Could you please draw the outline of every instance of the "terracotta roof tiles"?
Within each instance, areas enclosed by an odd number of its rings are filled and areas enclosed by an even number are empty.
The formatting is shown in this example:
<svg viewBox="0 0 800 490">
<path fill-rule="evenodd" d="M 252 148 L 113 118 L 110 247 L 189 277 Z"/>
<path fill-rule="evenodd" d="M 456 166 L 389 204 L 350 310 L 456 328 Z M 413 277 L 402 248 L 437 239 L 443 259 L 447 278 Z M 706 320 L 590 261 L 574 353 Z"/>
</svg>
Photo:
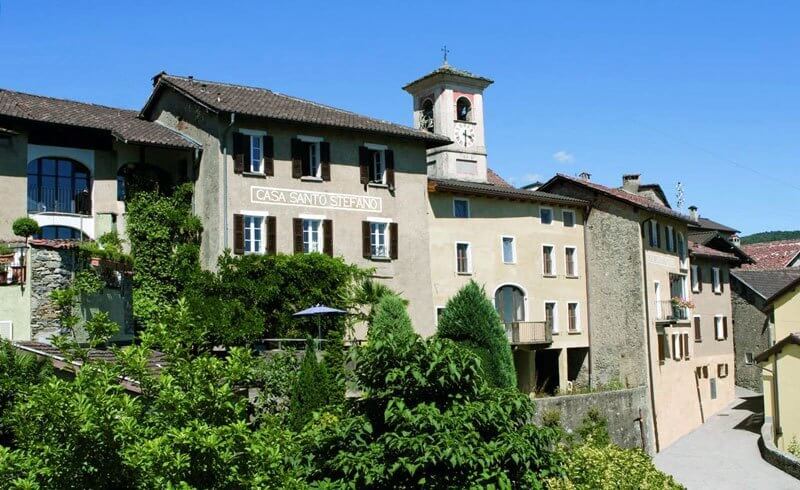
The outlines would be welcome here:
<svg viewBox="0 0 800 490">
<path fill-rule="evenodd" d="M 750 264 L 742 267 L 743 269 L 756 270 L 763 270 L 778 269 L 786 267 L 800 254 L 800 240 L 791 239 L 786 240 L 744 245 L 741 248 L 751 257 L 755 260 L 755 264 Z"/>
</svg>

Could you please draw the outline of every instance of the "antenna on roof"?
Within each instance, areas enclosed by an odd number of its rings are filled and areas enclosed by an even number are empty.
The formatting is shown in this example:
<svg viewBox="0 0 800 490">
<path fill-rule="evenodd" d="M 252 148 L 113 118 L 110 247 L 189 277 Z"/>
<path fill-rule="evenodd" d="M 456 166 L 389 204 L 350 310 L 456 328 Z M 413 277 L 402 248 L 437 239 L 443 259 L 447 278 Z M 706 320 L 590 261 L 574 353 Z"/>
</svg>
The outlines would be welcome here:
<svg viewBox="0 0 800 490">
<path fill-rule="evenodd" d="M 685 199 L 683 186 L 681 182 L 679 181 L 678 180 L 676 187 L 676 203 L 677 207 L 679 210 L 683 208 Z"/>
</svg>

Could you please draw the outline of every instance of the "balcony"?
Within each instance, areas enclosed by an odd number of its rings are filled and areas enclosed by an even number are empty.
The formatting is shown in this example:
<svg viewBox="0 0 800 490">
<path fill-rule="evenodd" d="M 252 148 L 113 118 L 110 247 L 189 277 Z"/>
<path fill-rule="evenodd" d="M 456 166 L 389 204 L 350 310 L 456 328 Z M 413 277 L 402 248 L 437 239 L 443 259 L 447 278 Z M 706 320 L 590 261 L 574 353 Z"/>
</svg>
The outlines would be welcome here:
<svg viewBox="0 0 800 490">
<path fill-rule="evenodd" d="M 655 315 L 657 322 L 669 322 L 688 321 L 689 317 L 689 309 L 685 307 L 676 305 L 671 300 L 657 301 Z"/>
<path fill-rule="evenodd" d="M 545 322 L 514 322 L 505 324 L 505 329 L 509 342 L 513 345 L 548 344 L 552 343 L 552 333 Z"/>
<path fill-rule="evenodd" d="M 28 185 L 28 193 L 27 210 L 29 214 L 50 213 L 56 213 L 86 215 L 91 215 L 91 198 L 88 191 L 82 191 L 74 193 L 68 188 L 46 187 L 35 185 Z"/>
</svg>

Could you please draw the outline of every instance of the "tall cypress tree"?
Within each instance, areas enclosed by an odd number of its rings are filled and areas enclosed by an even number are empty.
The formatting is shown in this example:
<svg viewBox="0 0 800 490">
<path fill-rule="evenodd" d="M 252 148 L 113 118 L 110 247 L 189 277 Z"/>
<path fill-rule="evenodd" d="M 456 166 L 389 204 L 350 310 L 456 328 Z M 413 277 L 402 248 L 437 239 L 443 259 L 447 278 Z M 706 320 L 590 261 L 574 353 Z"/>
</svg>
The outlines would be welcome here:
<svg viewBox="0 0 800 490">
<path fill-rule="evenodd" d="M 516 377 L 511 350 L 505 331 L 498 314 L 482 287 L 472 280 L 449 300 L 439 321 L 438 336 L 451 339 L 473 351 L 480 359 L 487 382 L 493 386 L 504 388 L 516 386 Z"/>
<path fill-rule="evenodd" d="M 376 335 L 390 335 L 411 336 L 414 332 L 413 326 L 406 309 L 406 304 L 404 300 L 398 296 L 393 294 L 385 294 L 379 301 L 375 309 L 368 333 L 368 338 L 372 338 Z"/>
</svg>

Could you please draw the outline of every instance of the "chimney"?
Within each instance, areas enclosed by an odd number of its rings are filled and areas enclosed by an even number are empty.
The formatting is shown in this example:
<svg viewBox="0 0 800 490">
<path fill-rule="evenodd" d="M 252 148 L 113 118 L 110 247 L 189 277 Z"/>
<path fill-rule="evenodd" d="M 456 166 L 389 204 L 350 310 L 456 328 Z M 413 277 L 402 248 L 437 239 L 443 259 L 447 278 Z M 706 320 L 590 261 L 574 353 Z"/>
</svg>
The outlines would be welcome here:
<svg viewBox="0 0 800 490">
<path fill-rule="evenodd" d="M 697 221 L 699 216 L 698 213 L 698 207 L 693 205 L 688 208 L 690 213 L 690 218 L 691 216 L 692 220 Z"/>
<path fill-rule="evenodd" d="M 733 235 L 731 238 L 731 242 L 738 247 L 741 246 L 741 241 L 739 236 L 737 235 Z"/>
<path fill-rule="evenodd" d="M 640 174 L 627 174 L 622 176 L 623 182 L 623 190 L 627 191 L 634 194 L 638 193 L 640 181 Z"/>
<path fill-rule="evenodd" d="M 585 171 L 583 171 L 577 176 L 581 179 L 586 181 L 590 181 L 591 177 L 591 174 Z"/>
</svg>

